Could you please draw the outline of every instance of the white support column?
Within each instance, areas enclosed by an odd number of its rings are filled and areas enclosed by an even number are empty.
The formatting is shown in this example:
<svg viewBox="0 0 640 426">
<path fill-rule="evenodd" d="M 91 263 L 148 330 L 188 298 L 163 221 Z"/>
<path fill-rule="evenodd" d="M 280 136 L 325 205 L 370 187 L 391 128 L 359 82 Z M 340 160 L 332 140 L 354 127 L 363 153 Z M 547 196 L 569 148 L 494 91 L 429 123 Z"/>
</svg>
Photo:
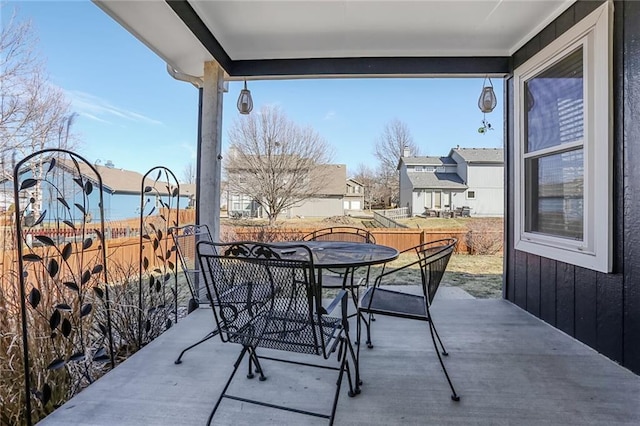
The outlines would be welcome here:
<svg viewBox="0 0 640 426">
<path fill-rule="evenodd" d="M 215 62 L 204 62 L 204 77 L 201 116 L 201 136 L 198 162 L 197 223 L 209 225 L 214 241 L 218 241 L 220 233 L 220 186 L 222 175 L 222 115 L 224 84 L 224 70 Z"/>
</svg>

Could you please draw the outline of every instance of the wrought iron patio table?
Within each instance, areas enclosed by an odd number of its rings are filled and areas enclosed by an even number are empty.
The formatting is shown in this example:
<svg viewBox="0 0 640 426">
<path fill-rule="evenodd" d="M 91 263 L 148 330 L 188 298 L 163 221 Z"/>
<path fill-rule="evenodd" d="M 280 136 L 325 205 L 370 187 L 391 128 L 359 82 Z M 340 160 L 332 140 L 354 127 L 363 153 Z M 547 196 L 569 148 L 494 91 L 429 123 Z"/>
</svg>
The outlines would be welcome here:
<svg viewBox="0 0 640 426">
<path fill-rule="evenodd" d="M 302 244 L 310 248 L 312 252 L 314 265 L 318 269 L 343 268 L 348 269 L 385 263 L 396 259 L 399 254 L 398 250 L 387 246 L 376 244 L 353 242 L 319 241 L 304 241 L 300 242 L 294 242 L 280 243 L 283 247 L 280 254 L 293 258 L 297 255 L 295 249 L 288 250 L 286 246 L 289 244 Z"/>
<path fill-rule="evenodd" d="M 281 256 L 293 259 L 296 257 L 296 249 L 288 249 L 287 245 L 292 244 L 303 244 L 311 249 L 314 265 L 318 272 L 317 282 L 322 284 L 322 269 L 344 269 L 348 272 L 343 275 L 343 289 L 354 289 L 348 285 L 349 276 L 356 268 L 386 263 L 396 259 L 399 255 L 399 251 L 394 248 L 377 244 L 353 242 L 319 241 L 305 241 L 299 242 L 276 243 L 275 245 L 282 245 Z"/>
<path fill-rule="evenodd" d="M 297 250 L 293 248 L 287 248 L 287 244 L 303 244 L 311 249 L 314 265 L 317 270 L 317 282 L 322 285 L 322 269 L 345 269 L 342 287 L 345 291 L 349 289 L 357 310 L 358 301 L 357 286 L 349 285 L 350 278 L 357 268 L 381 264 L 392 261 L 398 258 L 400 252 L 394 248 L 377 244 L 354 242 L 320 241 L 305 241 L 299 242 L 276 243 L 275 246 L 282 245 L 281 256 L 296 259 Z M 359 375 L 359 366 L 356 364 L 356 393 L 359 393 L 359 386 L 361 382 Z M 360 320 L 356 323 L 360 328 Z"/>
</svg>

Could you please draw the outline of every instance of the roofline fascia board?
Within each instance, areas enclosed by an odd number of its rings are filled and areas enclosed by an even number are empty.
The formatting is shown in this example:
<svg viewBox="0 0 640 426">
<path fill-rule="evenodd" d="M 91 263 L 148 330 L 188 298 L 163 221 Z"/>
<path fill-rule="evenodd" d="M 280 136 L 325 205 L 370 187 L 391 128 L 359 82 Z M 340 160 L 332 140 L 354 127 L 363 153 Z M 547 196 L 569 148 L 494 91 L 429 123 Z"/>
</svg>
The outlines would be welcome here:
<svg viewBox="0 0 640 426">
<path fill-rule="evenodd" d="M 504 163 L 504 161 L 467 161 L 467 164 L 472 165 L 481 165 L 486 164 L 493 165 L 497 164 L 498 165 L 503 165 Z"/>
<path fill-rule="evenodd" d="M 263 78 L 319 77 L 330 78 L 365 76 L 396 77 L 413 77 L 450 76 L 469 77 L 489 75 L 499 77 L 503 77 L 511 73 L 511 57 L 369 57 L 274 59 L 252 60 L 237 60 L 231 62 L 231 69 L 227 71 L 231 79 L 248 77 Z"/>
<path fill-rule="evenodd" d="M 222 68 L 229 74 L 234 64 L 234 62 L 216 38 L 211 32 L 187 0 L 165 0 L 168 5 L 184 23 L 194 35 L 211 54 Z"/>
</svg>

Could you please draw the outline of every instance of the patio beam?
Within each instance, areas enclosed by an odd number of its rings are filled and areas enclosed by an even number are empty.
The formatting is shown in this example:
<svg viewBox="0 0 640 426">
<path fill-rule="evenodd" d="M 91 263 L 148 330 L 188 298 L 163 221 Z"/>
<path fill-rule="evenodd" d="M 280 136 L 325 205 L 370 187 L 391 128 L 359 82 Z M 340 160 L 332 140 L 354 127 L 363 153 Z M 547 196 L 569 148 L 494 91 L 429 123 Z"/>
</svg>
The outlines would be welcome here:
<svg viewBox="0 0 640 426">
<path fill-rule="evenodd" d="M 227 53 L 218 41 L 209 30 L 206 25 L 187 1 L 183 0 L 165 0 L 168 5 L 192 32 L 202 44 L 212 55 L 224 69 L 228 71 L 231 67 L 232 61 Z"/>
<path fill-rule="evenodd" d="M 511 72 L 510 57 L 369 57 L 367 58 L 320 58 L 298 59 L 244 60 L 231 61 L 229 77 L 261 77 L 320 76 L 401 76 L 405 78 L 413 76 L 420 77 L 448 75 L 452 77 L 457 76 L 471 77 L 481 75 L 488 75 L 504 76 Z"/>
</svg>

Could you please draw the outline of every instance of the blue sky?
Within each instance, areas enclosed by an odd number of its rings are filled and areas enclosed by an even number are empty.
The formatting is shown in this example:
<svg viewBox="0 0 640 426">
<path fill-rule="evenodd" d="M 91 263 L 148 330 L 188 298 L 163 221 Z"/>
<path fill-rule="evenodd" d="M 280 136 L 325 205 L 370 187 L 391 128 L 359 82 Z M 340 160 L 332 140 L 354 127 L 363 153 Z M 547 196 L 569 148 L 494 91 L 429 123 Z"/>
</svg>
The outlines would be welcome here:
<svg viewBox="0 0 640 426">
<path fill-rule="evenodd" d="M 186 165 L 195 161 L 196 148 L 198 91 L 192 85 L 175 80 L 167 74 L 165 63 L 90 1 L 69 1 L 10 1 L 2 10 L 2 22 L 8 21 L 10 9 L 17 8 L 20 19 L 31 20 L 39 38 L 38 49 L 46 60 L 51 82 L 64 90 L 78 116 L 72 129 L 82 141 L 77 151 L 91 161 L 112 161 L 116 167 L 142 172 L 159 165 L 169 167 L 180 178 Z M 343 79 L 252 81 L 248 82 L 254 101 L 254 110 L 265 104 L 278 104 L 290 118 L 301 125 L 310 125 L 334 147 L 334 162 L 345 164 L 351 174 L 361 162 L 375 167 L 374 144 L 387 122 L 396 118 L 406 123 L 414 139 L 425 155 L 446 155 L 453 146 L 501 148 L 503 138 L 502 79 L 493 79 L 499 106 L 486 117 L 496 129 L 483 136 L 476 132 L 484 116 L 476 107 L 484 79 L 412 79 Z M 242 83 L 230 81 L 229 92 L 224 95 L 223 126 L 223 145 L 226 150 L 226 131 L 239 116 L 235 105 Z"/>
</svg>

